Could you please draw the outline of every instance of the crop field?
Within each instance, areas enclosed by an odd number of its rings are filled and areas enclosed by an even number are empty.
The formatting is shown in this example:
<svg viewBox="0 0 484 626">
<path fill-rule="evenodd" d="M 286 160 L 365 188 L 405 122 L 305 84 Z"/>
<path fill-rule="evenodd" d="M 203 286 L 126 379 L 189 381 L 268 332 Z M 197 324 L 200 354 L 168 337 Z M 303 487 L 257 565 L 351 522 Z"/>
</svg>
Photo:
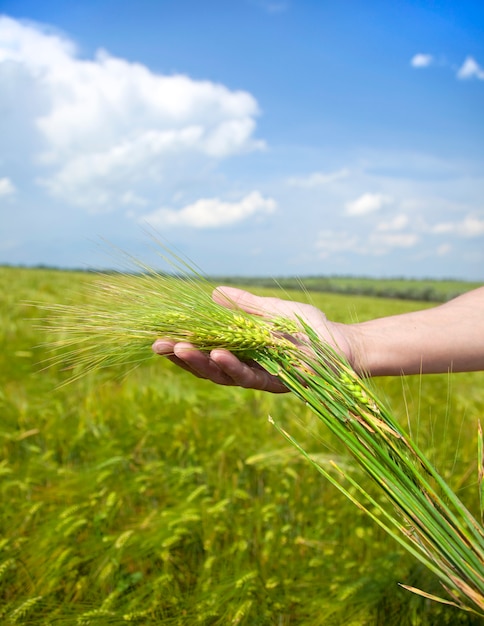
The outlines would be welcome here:
<svg viewBox="0 0 484 626">
<path fill-rule="evenodd" d="M 376 279 L 361 277 L 345 277 L 341 276 L 329 277 L 310 276 L 301 278 L 293 278 L 281 277 L 276 279 L 270 278 L 254 278 L 248 279 L 229 277 L 219 277 L 217 284 L 230 284 L 244 282 L 249 285 L 270 288 L 276 283 L 280 288 L 289 291 L 305 289 L 313 293 L 335 293 L 349 295 L 364 295 L 406 300 L 414 300 L 432 302 L 444 302 L 464 292 L 482 285 L 476 283 L 454 280 L 402 279 Z"/>
<path fill-rule="evenodd" d="M 43 312 L 23 302 L 59 303 L 95 277 L 91 274 L 38 269 L 0 268 L 0 624 L 85 626 L 129 624 L 287 626 L 404 626 L 479 625 L 484 621 L 465 612 L 427 600 L 400 587 L 399 582 L 439 595 L 445 594 L 436 578 L 321 476 L 281 436 L 267 419 L 270 414 L 329 469 L 331 459 L 358 474 L 352 460 L 302 403 L 292 397 L 219 386 L 195 378 L 148 352 L 146 361 L 130 372 L 100 372 L 63 385 L 70 375 L 59 366 L 44 370 L 40 364 L 49 354 L 43 344 L 48 338 L 35 329 Z M 479 510 L 477 487 L 477 422 L 484 417 L 484 373 L 374 379 L 373 386 L 476 517 Z M 430 306 L 428 302 L 290 290 L 294 299 L 311 301 L 336 321 L 353 322 Z M 274 295 L 277 290 L 256 286 L 256 293 Z M 370 484 L 367 489 L 378 499 L 378 489 Z"/>
</svg>

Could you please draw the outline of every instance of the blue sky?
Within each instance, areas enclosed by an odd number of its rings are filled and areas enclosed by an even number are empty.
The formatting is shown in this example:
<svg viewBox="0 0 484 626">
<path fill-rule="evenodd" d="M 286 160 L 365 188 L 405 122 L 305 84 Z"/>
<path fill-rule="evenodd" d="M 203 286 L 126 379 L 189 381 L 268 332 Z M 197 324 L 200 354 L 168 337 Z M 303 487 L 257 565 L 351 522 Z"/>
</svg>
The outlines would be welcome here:
<svg viewBox="0 0 484 626">
<path fill-rule="evenodd" d="M 58 0 L 0 0 L 0 263 L 70 267 L 96 267 L 110 264 L 98 245 L 101 237 L 143 258 L 148 245 L 144 230 L 150 227 L 209 274 L 292 276 L 348 274 L 354 275 L 484 279 L 484 5 L 481 1 L 444 2 L 264 0 L 163 0 L 62 2 Z"/>
</svg>

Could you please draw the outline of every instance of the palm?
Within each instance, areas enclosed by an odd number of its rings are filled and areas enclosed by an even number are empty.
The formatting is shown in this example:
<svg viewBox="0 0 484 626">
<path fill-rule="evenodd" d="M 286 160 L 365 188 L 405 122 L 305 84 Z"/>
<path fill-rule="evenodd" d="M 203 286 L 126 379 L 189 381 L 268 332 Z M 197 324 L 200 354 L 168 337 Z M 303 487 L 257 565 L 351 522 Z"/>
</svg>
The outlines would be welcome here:
<svg viewBox="0 0 484 626">
<path fill-rule="evenodd" d="M 158 340 L 154 345 L 155 352 L 165 355 L 182 368 L 201 378 L 205 378 L 222 385 L 233 385 L 278 393 L 286 392 L 287 390 L 277 377 L 271 375 L 256 364 L 243 363 L 229 351 L 220 349 L 214 350 L 208 355 L 197 350 L 189 343 L 176 343 L 166 340 Z M 350 347 L 342 331 L 342 326 L 328 321 L 323 312 L 311 305 L 267 297 L 259 297 L 239 289 L 228 287 L 221 287 L 212 292 L 214 301 L 228 308 L 238 308 L 252 314 L 270 318 L 285 317 L 296 321 L 302 318 L 325 341 L 350 358 Z"/>
<path fill-rule="evenodd" d="M 239 289 L 228 287 L 224 287 L 214 290 L 213 299 L 220 304 L 229 308 L 239 308 L 249 313 L 263 317 L 272 318 L 280 316 L 297 321 L 303 320 L 326 342 L 349 358 L 351 355 L 349 346 L 339 324 L 329 322 L 324 313 L 316 307 L 308 304 L 268 297 L 259 297 Z"/>
</svg>

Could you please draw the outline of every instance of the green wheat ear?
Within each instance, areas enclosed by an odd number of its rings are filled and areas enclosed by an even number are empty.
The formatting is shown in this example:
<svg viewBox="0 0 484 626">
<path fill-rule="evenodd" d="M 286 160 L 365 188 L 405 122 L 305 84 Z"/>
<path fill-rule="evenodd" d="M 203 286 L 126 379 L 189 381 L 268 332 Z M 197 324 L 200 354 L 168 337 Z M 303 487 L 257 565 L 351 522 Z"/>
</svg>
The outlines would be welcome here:
<svg viewBox="0 0 484 626">
<path fill-rule="evenodd" d="M 366 382 L 358 377 L 342 356 L 329 347 L 303 319 L 293 320 L 278 317 L 273 319 L 250 315 L 236 307 L 228 308 L 216 304 L 211 297 L 212 286 L 185 261 L 161 247 L 161 256 L 169 259 L 174 271 L 172 276 L 160 273 L 135 260 L 136 273 L 111 275 L 99 280 L 86 296 L 84 306 L 64 304 L 47 307 L 49 331 L 56 336 L 50 344 L 55 353 L 51 362 L 74 368 L 73 378 L 104 368 L 131 365 L 151 356 L 150 346 L 156 338 L 163 337 L 176 341 L 187 341 L 200 349 L 227 348 L 244 359 L 251 359 L 279 378 L 293 394 L 310 407 L 320 420 L 341 442 L 370 479 L 377 483 L 391 505 L 390 509 L 371 497 L 367 489 L 348 472 L 336 467 L 336 474 L 330 473 L 302 448 L 285 429 L 276 426 L 283 436 L 329 480 L 417 559 L 439 578 L 450 599 L 441 599 L 410 587 L 412 591 L 484 616 L 484 532 L 482 528 L 411 439 L 400 427 Z M 479 429 L 479 493 L 482 516 L 484 474 L 483 437 Z M 289 336 L 301 332 L 306 336 L 304 352 Z"/>
</svg>

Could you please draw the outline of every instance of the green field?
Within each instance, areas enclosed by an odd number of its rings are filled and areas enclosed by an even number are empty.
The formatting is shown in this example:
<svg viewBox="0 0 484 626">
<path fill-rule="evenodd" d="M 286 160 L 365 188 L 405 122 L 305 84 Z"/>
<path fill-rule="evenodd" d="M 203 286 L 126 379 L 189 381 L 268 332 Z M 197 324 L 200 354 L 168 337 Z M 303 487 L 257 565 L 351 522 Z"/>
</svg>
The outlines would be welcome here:
<svg viewBox="0 0 484 626">
<path fill-rule="evenodd" d="M 275 284 L 280 288 L 289 292 L 296 290 L 307 290 L 313 293 L 335 293 L 349 295 L 363 295 L 405 300 L 414 300 L 430 302 L 444 302 L 481 285 L 480 283 L 452 280 L 406 279 L 391 278 L 385 279 L 377 279 L 361 277 L 341 276 L 327 277 L 312 276 L 299 278 L 288 277 L 272 278 L 253 278 L 249 279 L 228 277 L 229 278 L 220 277 L 216 279 L 217 284 L 236 284 L 244 283 L 252 287 L 274 288 Z"/>
<path fill-rule="evenodd" d="M 193 378 L 155 355 L 126 376 L 101 373 L 61 387 L 69 374 L 58 369 L 42 370 L 38 363 L 48 354 L 40 345 L 46 339 L 34 329 L 40 310 L 20 304 L 25 301 L 61 302 L 94 275 L 61 271 L 0 268 L 0 624 L 85 625 L 91 624 L 244 625 L 408 626 L 482 624 L 478 618 L 416 596 L 398 586 L 402 582 L 442 596 L 440 584 L 321 476 L 284 441 L 267 419 L 271 415 L 294 434 L 305 448 L 329 463 L 332 458 L 351 468 L 352 462 L 305 408 L 292 397 L 218 386 Z M 477 422 L 484 414 L 484 372 L 458 375 L 376 379 L 374 385 L 473 513 L 478 516 L 477 479 Z M 315 292 L 290 293 L 296 299 L 309 299 L 335 320 L 349 322 L 430 306 L 423 302 Z"/>
</svg>

